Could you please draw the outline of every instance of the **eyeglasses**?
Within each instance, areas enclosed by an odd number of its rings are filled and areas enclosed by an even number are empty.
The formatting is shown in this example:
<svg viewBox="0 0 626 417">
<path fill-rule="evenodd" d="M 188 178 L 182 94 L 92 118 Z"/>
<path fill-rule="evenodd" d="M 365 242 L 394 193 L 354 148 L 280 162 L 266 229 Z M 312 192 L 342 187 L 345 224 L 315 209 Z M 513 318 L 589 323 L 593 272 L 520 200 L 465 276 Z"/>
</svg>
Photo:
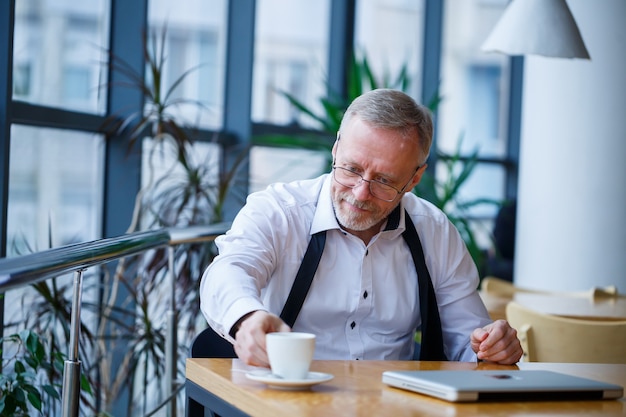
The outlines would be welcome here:
<svg viewBox="0 0 626 417">
<path fill-rule="evenodd" d="M 358 186 L 363 182 L 367 182 L 369 185 L 369 192 L 375 197 L 381 200 L 388 202 L 395 200 L 398 195 L 402 194 L 410 182 L 413 176 L 408 181 L 401 190 L 377 180 L 365 180 L 362 175 L 349 169 L 333 165 L 333 176 L 336 182 L 341 185 L 350 188 L 354 188 Z M 415 172 L 417 172 L 418 167 Z"/>
</svg>

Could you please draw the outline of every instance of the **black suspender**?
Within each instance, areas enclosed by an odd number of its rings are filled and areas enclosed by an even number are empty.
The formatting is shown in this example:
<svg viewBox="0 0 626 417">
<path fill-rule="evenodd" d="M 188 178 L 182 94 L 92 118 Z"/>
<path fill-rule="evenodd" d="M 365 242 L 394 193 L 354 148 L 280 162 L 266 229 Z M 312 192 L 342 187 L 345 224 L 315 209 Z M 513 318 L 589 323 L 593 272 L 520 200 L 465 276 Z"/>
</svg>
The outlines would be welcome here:
<svg viewBox="0 0 626 417">
<path fill-rule="evenodd" d="M 402 234 L 411 252 L 417 273 L 420 302 L 420 310 L 422 321 L 421 329 L 422 337 L 419 360 L 447 360 L 444 353 L 440 319 L 432 281 L 425 263 L 424 255 L 420 239 L 409 215 L 405 212 L 406 229 Z M 310 241 L 285 305 L 280 316 L 289 326 L 293 327 L 308 292 L 319 263 L 324 248 L 326 237 L 326 230 L 313 235 Z"/>
<path fill-rule="evenodd" d="M 291 327 L 293 327 L 310 287 L 324 249 L 326 238 L 326 231 L 324 230 L 313 235 L 310 241 L 298 272 L 280 316 L 283 321 Z"/>
<path fill-rule="evenodd" d="M 408 245 L 417 271 L 420 303 L 420 312 L 422 321 L 421 328 L 420 360 L 447 360 L 443 347 L 443 339 L 440 319 L 437 302 L 431 278 L 426 265 L 422 245 L 413 223 L 408 214 L 405 211 L 405 224 L 406 228 L 402 235 Z"/>
</svg>

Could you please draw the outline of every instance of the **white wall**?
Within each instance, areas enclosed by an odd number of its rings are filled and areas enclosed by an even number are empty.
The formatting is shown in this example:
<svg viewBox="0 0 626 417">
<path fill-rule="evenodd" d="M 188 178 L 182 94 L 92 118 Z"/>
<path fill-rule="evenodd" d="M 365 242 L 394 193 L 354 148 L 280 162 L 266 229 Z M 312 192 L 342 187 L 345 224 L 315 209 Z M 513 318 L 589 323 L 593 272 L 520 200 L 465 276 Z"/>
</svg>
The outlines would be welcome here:
<svg viewBox="0 0 626 417">
<path fill-rule="evenodd" d="M 517 285 L 546 290 L 585 290 L 595 286 L 616 285 L 621 293 L 626 293 L 626 27 L 626 0 L 568 0 L 568 4 L 577 22 L 591 57 L 591 61 L 532 57 L 526 57 L 525 62 L 516 253 L 515 280 Z"/>
</svg>

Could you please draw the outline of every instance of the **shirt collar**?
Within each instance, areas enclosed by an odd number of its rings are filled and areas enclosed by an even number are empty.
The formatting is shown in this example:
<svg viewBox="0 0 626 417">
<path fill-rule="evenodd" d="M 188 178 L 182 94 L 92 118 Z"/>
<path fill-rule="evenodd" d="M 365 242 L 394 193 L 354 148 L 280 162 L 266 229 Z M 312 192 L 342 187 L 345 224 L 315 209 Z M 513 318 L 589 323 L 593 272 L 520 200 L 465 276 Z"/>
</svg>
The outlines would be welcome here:
<svg viewBox="0 0 626 417">
<path fill-rule="evenodd" d="M 319 195 L 316 208 L 311 226 L 310 234 L 312 235 L 318 232 L 325 230 L 340 229 L 340 227 L 336 219 L 332 203 L 330 188 L 332 177 L 330 174 L 326 174 Z"/>
</svg>

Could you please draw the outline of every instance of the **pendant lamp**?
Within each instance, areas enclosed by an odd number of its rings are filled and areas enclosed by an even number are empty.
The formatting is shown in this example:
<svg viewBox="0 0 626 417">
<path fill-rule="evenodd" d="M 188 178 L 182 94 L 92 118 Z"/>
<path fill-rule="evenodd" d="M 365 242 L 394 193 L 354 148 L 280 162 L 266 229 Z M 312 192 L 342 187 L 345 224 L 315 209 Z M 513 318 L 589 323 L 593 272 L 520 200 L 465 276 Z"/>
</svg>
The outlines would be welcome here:
<svg viewBox="0 0 626 417">
<path fill-rule="evenodd" d="M 509 55 L 538 55 L 549 57 L 591 59 L 579 30 L 565 0 L 512 0 L 488 37 L 481 47 L 482 51 L 503 53 Z"/>
</svg>

